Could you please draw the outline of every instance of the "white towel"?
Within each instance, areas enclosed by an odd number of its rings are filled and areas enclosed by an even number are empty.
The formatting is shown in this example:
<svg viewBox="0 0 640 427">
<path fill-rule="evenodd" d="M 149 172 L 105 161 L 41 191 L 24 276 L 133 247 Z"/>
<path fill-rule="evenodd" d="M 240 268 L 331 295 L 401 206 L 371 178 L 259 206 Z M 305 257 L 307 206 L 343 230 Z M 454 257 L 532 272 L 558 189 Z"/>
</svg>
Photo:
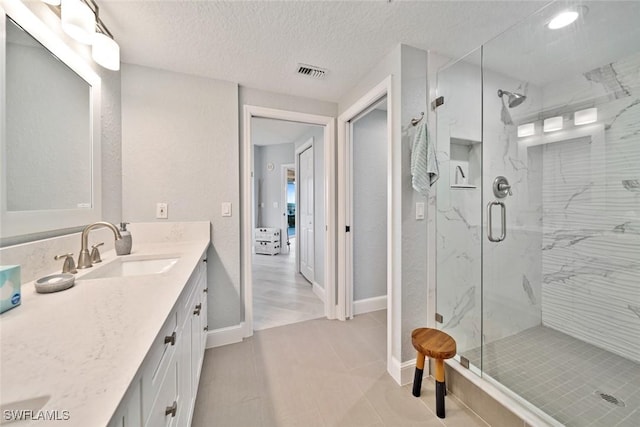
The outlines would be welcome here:
<svg viewBox="0 0 640 427">
<path fill-rule="evenodd" d="M 412 184 L 413 188 L 421 194 L 427 197 L 429 187 L 438 180 L 439 171 L 436 156 L 435 148 L 429 137 L 426 121 L 426 117 L 418 124 L 412 147 L 411 164 Z"/>
</svg>

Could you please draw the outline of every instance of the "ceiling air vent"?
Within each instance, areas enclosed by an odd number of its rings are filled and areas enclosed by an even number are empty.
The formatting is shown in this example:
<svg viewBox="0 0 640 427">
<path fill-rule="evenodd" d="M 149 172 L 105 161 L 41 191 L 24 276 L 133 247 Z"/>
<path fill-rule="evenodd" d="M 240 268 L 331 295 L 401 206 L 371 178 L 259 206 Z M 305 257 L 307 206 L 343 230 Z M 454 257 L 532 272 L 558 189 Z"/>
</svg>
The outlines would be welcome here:
<svg viewBox="0 0 640 427">
<path fill-rule="evenodd" d="M 320 68 L 316 66 L 305 64 L 298 64 L 297 73 L 305 76 L 317 79 L 323 79 L 327 72 L 327 70 Z"/>
</svg>

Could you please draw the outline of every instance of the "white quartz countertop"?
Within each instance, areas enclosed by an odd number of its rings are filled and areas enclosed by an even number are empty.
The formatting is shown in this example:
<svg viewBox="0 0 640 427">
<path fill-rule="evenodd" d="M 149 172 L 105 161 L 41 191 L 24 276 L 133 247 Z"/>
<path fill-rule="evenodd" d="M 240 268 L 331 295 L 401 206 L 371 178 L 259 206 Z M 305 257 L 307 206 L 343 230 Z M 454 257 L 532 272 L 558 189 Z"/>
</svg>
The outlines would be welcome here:
<svg viewBox="0 0 640 427">
<path fill-rule="evenodd" d="M 22 285 L 22 305 L 5 313 L 0 316 L 0 404 L 3 408 L 13 402 L 42 397 L 49 398 L 41 411 L 57 411 L 59 418 L 67 411 L 68 421 L 36 421 L 11 424 L 17 426 L 106 426 L 120 403 L 160 329 L 179 297 L 195 267 L 209 246 L 209 240 L 135 244 L 131 256 L 178 257 L 177 263 L 166 273 L 151 275 L 83 280 L 83 275 L 100 268 L 117 258 L 113 250 L 102 254 L 103 263 L 86 270 L 79 270 L 74 287 L 58 293 L 36 294 L 33 281 Z"/>
</svg>

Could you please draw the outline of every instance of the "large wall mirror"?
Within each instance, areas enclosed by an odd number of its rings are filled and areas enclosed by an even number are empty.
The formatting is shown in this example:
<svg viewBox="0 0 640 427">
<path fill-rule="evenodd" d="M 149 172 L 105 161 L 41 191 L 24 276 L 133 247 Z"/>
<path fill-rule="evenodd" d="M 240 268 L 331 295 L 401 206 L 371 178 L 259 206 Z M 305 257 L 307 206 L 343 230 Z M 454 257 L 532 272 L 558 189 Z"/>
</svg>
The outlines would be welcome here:
<svg viewBox="0 0 640 427">
<path fill-rule="evenodd" d="M 0 227 L 0 238 L 25 235 L 59 229 L 78 227 L 101 218 L 100 165 L 100 78 L 70 47 L 66 45 L 19 0 L 4 1 L 1 27 L 4 64 L 2 71 L 3 92 L 1 149 L 2 161 L 2 211 Z"/>
</svg>

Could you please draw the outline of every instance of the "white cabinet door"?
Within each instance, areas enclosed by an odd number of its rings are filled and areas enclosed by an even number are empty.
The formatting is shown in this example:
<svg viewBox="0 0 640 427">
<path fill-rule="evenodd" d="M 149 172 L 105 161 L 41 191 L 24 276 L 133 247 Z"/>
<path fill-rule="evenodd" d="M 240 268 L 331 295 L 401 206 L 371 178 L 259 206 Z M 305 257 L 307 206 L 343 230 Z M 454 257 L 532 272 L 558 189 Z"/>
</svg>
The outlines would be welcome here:
<svg viewBox="0 0 640 427">
<path fill-rule="evenodd" d="M 299 154 L 299 203 L 298 207 L 299 211 L 299 237 L 300 271 L 303 276 L 312 283 L 314 279 L 314 173 L 313 164 L 314 160 L 313 147 L 311 147 Z"/>
</svg>

